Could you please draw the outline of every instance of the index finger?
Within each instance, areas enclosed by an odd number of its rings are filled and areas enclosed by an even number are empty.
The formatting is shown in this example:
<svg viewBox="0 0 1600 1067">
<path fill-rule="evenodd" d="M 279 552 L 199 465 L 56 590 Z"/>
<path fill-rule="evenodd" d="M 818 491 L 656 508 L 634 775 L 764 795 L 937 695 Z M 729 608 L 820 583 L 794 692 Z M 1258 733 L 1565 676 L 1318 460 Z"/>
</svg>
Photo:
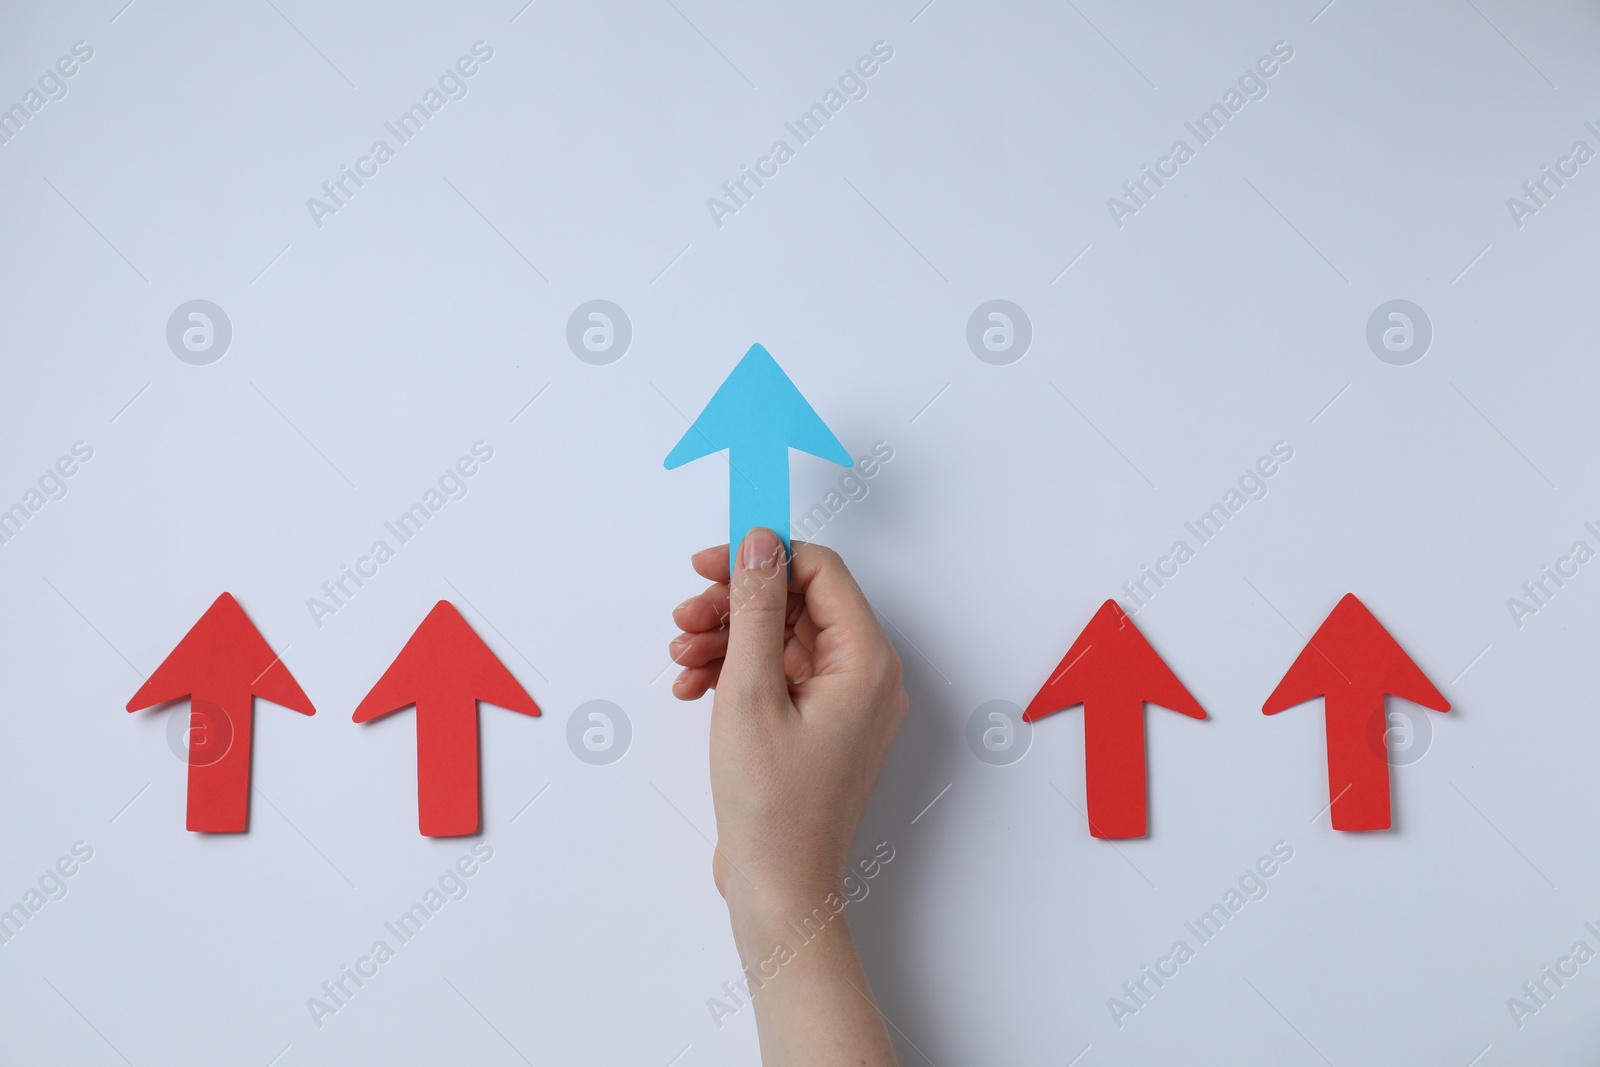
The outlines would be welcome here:
<svg viewBox="0 0 1600 1067">
<path fill-rule="evenodd" d="M 729 546 L 725 544 L 700 550 L 691 556 L 691 564 L 696 573 L 710 581 L 729 584 L 730 568 Z"/>
<path fill-rule="evenodd" d="M 795 541 L 793 545 L 790 590 L 804 596 L 807 610 L 819 631 L 839 627 L 864 635 L 881 633 L 874 610 L 840 556 L 831 549 L 818 545 Z"/>
</svg>

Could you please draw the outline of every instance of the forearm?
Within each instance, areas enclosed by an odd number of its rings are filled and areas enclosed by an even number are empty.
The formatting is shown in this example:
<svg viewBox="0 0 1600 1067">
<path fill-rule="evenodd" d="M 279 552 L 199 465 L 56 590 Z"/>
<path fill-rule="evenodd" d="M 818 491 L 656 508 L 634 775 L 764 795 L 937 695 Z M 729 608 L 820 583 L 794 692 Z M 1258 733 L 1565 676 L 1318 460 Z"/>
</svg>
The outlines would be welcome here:
<svg viewBox="0 0 1600 1067">
<path fill-rule="evenodd" d="M 885 1023 L 877 1008 L 843 914 L 842 898 L 832 894 L 840 910 L 833 912 L 822 895 L 814 904 L 772 905 L 748 909 L 729 901 L 736 943 L 749 981 L 759 1032 L 763 1067 L 893 1067 L 896 1061 Z"/>
</svg>

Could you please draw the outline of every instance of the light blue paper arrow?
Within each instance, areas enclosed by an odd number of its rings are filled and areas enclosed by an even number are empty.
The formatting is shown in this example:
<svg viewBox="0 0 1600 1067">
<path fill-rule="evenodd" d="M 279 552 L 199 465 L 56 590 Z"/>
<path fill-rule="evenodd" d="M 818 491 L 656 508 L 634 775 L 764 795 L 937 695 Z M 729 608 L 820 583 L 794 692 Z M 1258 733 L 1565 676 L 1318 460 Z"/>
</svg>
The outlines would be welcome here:
<svg viewBox="0 0 1600 1067">
<path fill-rule="evenodd" d="M 761 526 L 772 529 L 782 539 L 786 552 L 790 544 L 789 448 L 796 449 L 840 465 L 851 466 L 852 458 L 763 346 L 753 344 L 665 460 L 668 470 L 725 449 L 729 454 L 730 510 L 730 568 L 736 549 L 750 529 Z"/>
</svg>

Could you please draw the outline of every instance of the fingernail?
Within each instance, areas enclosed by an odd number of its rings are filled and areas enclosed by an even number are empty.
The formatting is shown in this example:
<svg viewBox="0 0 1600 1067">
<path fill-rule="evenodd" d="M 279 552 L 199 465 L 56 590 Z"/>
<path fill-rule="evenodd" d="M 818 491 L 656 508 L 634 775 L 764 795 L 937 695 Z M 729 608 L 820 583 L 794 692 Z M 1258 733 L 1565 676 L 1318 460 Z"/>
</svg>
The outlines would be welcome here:
<svg viewBox="0 0 1600 1067">
<path fill-rule="evenodd" d="M 740 556 L 742 566 L 747 569 L 760 570 L 772 566 L 781 548 L 781 543 L 774 532 L 764 527 L 755 527 L 747 534 L 742 544 Z"/>
<path fill-rule="evenodd" d="M 674 613 L 684 610 L 692 604 L 698 597 L 690 597 L 678 605 L 673 609 Z"/>
</svg>

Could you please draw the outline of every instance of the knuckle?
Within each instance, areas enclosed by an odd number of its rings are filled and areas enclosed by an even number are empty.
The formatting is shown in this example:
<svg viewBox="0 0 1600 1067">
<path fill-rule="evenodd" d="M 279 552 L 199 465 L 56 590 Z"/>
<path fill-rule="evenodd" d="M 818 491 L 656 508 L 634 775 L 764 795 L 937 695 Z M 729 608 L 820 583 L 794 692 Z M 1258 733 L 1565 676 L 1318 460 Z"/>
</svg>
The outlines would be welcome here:
<svg viewBox="0 0 1600 1067">
<path fill-rule="evenodd" d="M 874 667 L 882 683 L 887 687 L 899 687 L 904 677 L 903 663 L 896 647 L 885 637 L 878 644 L 874 661 Z"/>
<path fill-rule="evenodd" d="M 730 622 L 730 626 L 736 629 L 745 626 L 757 625 L 766 626 L 777 620 L 780 624 L 787 616 L 787 604 L 783 601 L 778 601 L 771 598 L 753 598 L 749 601 L 732 606 Z"/>
<path fill-rule="evenodd" d="M 808 549 L 815 555 L 820 565 L 829 569 L 845 569 L 842 557 L 834 550 L 828 547 L 820 545 L 807 545 Z"/>
</svg>

